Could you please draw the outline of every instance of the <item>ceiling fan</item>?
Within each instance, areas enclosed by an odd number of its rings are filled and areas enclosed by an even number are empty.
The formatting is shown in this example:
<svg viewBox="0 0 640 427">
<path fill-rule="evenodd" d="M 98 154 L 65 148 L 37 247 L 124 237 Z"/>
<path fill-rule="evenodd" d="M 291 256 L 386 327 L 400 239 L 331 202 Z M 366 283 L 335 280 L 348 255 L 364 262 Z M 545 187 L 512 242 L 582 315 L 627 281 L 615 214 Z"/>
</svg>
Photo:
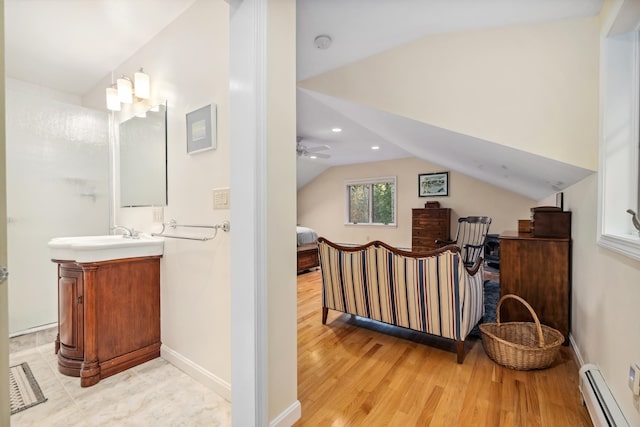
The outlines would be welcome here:
<svg viewBox="0 0 640 427">
<path fill-rule="evenodd" d="M 317 158 L 321 158 L 326 159 L 332 157 L 328 154 L 320 153 L 320 151 L 328 150 L 331 148 L 327 145 L 320 145 L 312 147 L 307 146 L 302 144 L 303 137 L 297 136 L 297 142 L 296 151 L 298 156 L 308 157 L 312 159 Z"/>
</svg>

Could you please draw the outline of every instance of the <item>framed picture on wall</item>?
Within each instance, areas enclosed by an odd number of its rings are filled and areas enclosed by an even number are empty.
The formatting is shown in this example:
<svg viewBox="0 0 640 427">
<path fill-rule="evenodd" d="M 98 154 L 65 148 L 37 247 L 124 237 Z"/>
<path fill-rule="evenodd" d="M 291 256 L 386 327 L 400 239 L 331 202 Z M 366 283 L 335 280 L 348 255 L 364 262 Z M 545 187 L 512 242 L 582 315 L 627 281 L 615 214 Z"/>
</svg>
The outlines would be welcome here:
<svg viewBox="0 0 640 427">
<path fill-rule="evenodd" d="M 419 174 L 418 180 L 419 192 L 419 197 L 448 196 L 449 176 L 449 172 L 438 172 L 436 173 L 431 173 Z"/>
<path fill-rule="evenodd" d="M 187 153 L 193 154 L 208 150 L 215 149 L 216 145 L 217 122 L 216 113 L 217 110 L 215 102 L 205 106 L 186 114 L 187 140 Z"/>
</svg>

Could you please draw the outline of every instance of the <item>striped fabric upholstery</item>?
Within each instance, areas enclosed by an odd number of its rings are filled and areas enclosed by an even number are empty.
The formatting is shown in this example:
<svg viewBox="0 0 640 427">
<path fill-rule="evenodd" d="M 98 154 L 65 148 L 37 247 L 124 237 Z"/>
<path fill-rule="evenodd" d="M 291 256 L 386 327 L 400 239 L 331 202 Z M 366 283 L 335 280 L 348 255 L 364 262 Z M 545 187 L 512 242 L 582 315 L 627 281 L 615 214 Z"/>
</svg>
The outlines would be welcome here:
<svg viewBox="0 0 640 427">
<path fill-rule="evenodd" d="M 471 276 L 464 267 L 459 251 L 455 247 L 433 256 L 417 258 L 396 253 L 380 245 L 370 245 L 354 251 L 336 248 L 321 240 L 318 246 L 323 285 L 323 307 L 411 329 L 460 341 L 464 339 L 483 315 L 482 271 Z"/>
<path fill-rule="evenodd" d="M 492 220 L 488 217 L 481 217 L 474 216 L 470 217 L 462 217 L 458 219 L 458 228 L 457 228 L 455 244 L 461 248 L 463 260 L 467 265 L 473 265 L 478 258 L 482 255 L 487 234 Z"/>
</svg>

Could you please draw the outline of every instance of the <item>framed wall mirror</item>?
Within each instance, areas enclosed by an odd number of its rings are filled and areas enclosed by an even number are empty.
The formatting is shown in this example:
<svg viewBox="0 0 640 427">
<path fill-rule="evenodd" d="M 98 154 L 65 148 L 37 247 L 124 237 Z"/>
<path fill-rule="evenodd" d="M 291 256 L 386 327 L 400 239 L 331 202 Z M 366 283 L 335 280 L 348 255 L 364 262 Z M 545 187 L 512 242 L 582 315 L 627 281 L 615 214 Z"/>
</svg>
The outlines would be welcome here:
<svg viewBox="0 0 640 427">
<path fill-rule="evenodd" d="M 120 207 L 155 206 L 165 206 L 167 202 L 167 142 L 166 119 L 166 104 L 161 104 L 157 107 L 152 108 L 143 115 L 137 115 L 119 124 L 119 161 Z"/>
</svg>

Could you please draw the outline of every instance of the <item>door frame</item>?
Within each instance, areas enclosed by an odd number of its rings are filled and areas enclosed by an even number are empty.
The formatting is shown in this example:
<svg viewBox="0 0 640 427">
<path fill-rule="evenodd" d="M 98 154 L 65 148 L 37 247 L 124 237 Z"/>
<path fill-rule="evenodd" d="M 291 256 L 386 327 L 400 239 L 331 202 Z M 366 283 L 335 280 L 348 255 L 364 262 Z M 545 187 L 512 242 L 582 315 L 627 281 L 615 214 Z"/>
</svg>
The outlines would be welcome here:
<svg viewBox="0 0 640 427">
<path fill-rule="evenodd" d="M 4 55 L 0 55 L 0 166 L 0 220 L 0 265 L 7 266 L 8 255 L 7 250 L 6 169 L 6 150 L 5 101 L 5 78 Z M 8 280 L 0 284 L 0 384 L 5 384 L 5 387 L 0 387 L 0 425 L 10 425 L 9 380 L 8 376 L 9 370 L 8 303 Z M 0 40 L 4 47 L 4 1 L 0 0 Z"/>
<path fill-rule="evenodd" d="M 231 340 L 232 426 L 269 426 L 267 399 L 267 178 L 266 170 L 267 164 L 266 58 L 267 54 L 266 26 L 267 20 L 267 0 L 230 0 L 230 103 L 231 187 L 234 193 L 230 211 L 232 228 L 231 249 Z"/>
</svg>

